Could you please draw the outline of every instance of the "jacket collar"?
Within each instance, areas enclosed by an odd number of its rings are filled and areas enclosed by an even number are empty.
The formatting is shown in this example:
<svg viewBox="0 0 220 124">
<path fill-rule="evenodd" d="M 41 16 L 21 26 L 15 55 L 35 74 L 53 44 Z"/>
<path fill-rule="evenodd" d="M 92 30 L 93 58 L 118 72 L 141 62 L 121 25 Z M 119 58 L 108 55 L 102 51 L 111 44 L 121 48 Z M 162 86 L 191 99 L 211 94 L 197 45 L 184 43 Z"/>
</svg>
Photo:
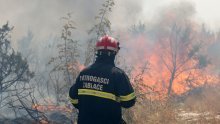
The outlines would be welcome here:
<svg viewBox="0 0 220 124">
<path fill-rule="evenodd" d="M 115 61 L 115 56 L 97 56 L 95 63 L 99 63 L 108 64 L 115 66 L 114 59 Z"/>
</svg>

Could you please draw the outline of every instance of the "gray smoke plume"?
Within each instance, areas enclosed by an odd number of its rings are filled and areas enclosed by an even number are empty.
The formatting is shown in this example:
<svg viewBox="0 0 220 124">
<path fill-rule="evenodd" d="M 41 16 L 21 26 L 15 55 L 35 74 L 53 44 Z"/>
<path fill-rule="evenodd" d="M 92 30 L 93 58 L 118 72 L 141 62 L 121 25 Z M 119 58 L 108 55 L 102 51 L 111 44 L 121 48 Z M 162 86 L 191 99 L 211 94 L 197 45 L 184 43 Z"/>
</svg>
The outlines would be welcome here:
<svg viewBox="0 0 220 124">
<path fill-rule="evenodd" d="M 58 55 L 57 45 L 61 42 L 61 34 L 62 26 L 66 23 L 60 18 L 65 16 L 70 12 L 76 28 L 73 32 L 73 39 L 80 42 L 82 54 L 86 51 L 86 42 L 89 38 L 87 31 L 93 27 L 97 23 L 94 16 L 97 16 L 100 8 L 105 1 L 103 0 L 28 0 L 1 0 L 0 3 L 0 21 L 0 25 L 4 24 L 9 20 L 9 24 L 15 27 L 12 34 L 13 47 L 21 52 L 24 57 L 27 57 L 30 64 L 30 68 L 38 74 L 47 80 L 50 69 L 46 65 L 50 59 L 50 58 Z M 146 63 L 154 50 L 159 37 L 166 36 L 169 29 L 166 27 L 174 23 L 181 24 L 187 21 L 192 21 L 200 27 L 201 24 L 195 19 L 196 13 L 195 5 L 189 2 L 176 2 L 166 5 L 160 0 L 140 0 L 136 1 L 132 0 L 115 0 L 115 5 L 112 9 L 112 12 L 108 15 L 113 31 L 113 37 L 117 38 L 121 44 L 121 48 L 119 56 L 126 61 L 121 61 L 124 65 L 133 66 L 141 66 Z M 216 41 L 208 50 L 209 54 L 214 60 L 219 70 L 220 64 L 219 52 L 220 48 L 219 37 Z M 46 82 L 38 82 L 39 85 Z"/>
</svg>

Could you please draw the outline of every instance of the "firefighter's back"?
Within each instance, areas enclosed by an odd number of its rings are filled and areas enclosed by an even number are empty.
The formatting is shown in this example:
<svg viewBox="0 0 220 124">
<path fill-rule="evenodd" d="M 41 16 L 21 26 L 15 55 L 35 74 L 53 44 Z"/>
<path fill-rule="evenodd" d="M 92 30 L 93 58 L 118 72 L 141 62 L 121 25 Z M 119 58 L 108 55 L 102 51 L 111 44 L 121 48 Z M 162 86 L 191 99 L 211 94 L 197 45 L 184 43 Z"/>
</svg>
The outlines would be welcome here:
<svg viewBox="0 0 220 124">
<path fill-rule="evenodd" d="M 96 44 L 96 59 L 95 63 L 82 71 L 80 73 L 76 80 L 76 83 L 70 88 L 69 95 L 71 103 L 79 110 L 78 120 L 78 124 L 121 124 L 122 117 L 121 112 L 121 107 L 128 108 L 134 106 L 136 97 L 128 77 L 122 70 L 116 67 L 114 63 L 115 57 L 120 48 L 119 43 L 113 38 L 106 35 L 101 37 Z"/>
<path fill-rule="evenodd" d="M 79 78 L 80 83 L 78 91 L 79 97 L 79 116 L 78 120 L 80 124 L 117 124 L 120 122 L 121 118 L 121 109 L 119 101 L 118 103 L 117 101 L 115 89 L 115 85 L 117 78 L 118 73 L 120 73 L 120 70 L 113 65 L 109 64 L 99 63 L 94 63 L 94 64 L 87 68 L 83 70 L 80 74 L 80 80 Z"/>
</svg>

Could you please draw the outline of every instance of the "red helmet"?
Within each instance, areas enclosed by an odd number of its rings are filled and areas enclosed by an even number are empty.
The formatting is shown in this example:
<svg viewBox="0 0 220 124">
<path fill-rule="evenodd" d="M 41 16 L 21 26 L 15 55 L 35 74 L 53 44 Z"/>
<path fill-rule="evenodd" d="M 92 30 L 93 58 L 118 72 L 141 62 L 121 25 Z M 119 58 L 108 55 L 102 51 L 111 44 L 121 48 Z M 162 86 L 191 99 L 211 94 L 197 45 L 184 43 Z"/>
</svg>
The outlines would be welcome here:
<svg viewBox="0 0 220 124">
<path fill-rule="evenodd" d="M 102 37 L 101 37 L 96 44 L 96 50 L 108 50 L 113 51 L 117 53 L 119 51 L 120 47 L 119 46 L 119 42 L 117 41 L 113 38 L 107 35 L 106 35 Z"/>
</svg>

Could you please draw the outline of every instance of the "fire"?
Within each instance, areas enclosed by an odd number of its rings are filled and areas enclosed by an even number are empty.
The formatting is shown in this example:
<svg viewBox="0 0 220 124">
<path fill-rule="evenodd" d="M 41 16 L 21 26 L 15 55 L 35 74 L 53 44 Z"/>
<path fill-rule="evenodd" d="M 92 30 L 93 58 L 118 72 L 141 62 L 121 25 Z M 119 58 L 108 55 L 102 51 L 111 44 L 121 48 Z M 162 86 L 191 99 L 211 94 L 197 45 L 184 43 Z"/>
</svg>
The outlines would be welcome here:
<svg viewBox="0 0 220 124">
<path fill-rule="evenodd" d="M 167 29 L 165 27 L 165 33 L 157 35 L 163 37 L 156 41 L 152 41 L 148 36 L 143 34 L 139 35 L 135 35 L 130 34 L 125 36 L 126 32 L 121 32 L 122 39 L 127 42 L 122 43 L 123 48 L 121 50 L 123 55 L 126 61 L 124 64 L 132 66 L 131 77 L 131 81 L 134 85 L 138 85 L 139 89 L 144 93 L 152 91 L 152 92 L 156 92 L 165 98 L 167 96 L 170 83 L 172 83 L 171 94 L 182 94 L 193 88 L 201 86 L 207 84 L 214 84 L 219 82 L 219 77 L 215 74 L 213 74 L 212 69 L 215 68 L 211 65 L 207 65 L 205 68 L 199 67 L 199 60 L 192 57 L 190 59 L 190 51 L 194 46 L 196 41 L 200 41 L 200 35 L 197 30 L 198 27 L 199 26 L 193 23 L 187 24 L 192 27 L 191 32 L 196 35 L 192 37 L 190 33 L 187 40 L 191 43 L 188 44 L 184 41 L 178 42 L 178 46 L 175 48 L 171 48 L 175 46 L 175 42 L 178 38 L 176 40 L 174 35 L 173 38 L 175 39 L 170 39 L 171 35 L 176 32 L 174 31 L 169 34 Z M 148 63 L 146 71 L 141 76 L 143 78 L 138 80 L 134 77 L 139 75 L 143 68 L 139 68 Z M 207 37 L 208 38 L 202 38 L 210 42 L 205 42 L 205 46 L 209 46 L 207 45 L 213 43 L 213 38 Z M 178 48 L 177 49 L 176 54 L 177 54 L 176 58 L 171 58 L 175 55 L 173 55 L 172 50 Z M 78 66 L 81 70 L 86 67 L 78 63 Z M 180 30 L 175 25 L 170 29 L 175 30 Z M 184 26 L 181 26 L 182 30 L 187 30 Z M 206 50 L 205 49 L 201 51 L 203 54 Z"/>
<path fill-rule="evenodd" d="M 84 69 L 86 67 L 84 65 L 77 61 L 78 62 L 70 63 L 67 65 L 69 71 L 70 70 L 72 72 L 78 71 L 79 70 L 80 71 Z"/>
<path fill-rule="evenodd" d="M 182 43 L 177 44 L 179 45 L 176 54 L 177 54 L 175 59 L 172 59 L 173 55 L 171 50 L 176 48 L 171 48 L 170 41 L 169 37 L 161 39 L 161 41 L 156 42 L 152 43 L 147 36 L 141 35 L 137 35 L 139 36 L 131 37 L 127 36 L 125 42 L 125 47 L 131 50 L 124 54 L 124 56 L 132 56 L 126 59 L 126 61 L 131 63 L 127 63 L 132 65 L 134 69 L 132 71 L 132 77 L 134 77 L 140 74 L 141 70 L 136 68 L 143 67 L 144 61 L 149 63 L 149 64 L 146 70 L 142 75 L 142 80 L 137 81 L 132 78 L 131 81 L 135 83 L 132 84 L 142 85 L 138 88 L 144 93 L 149 92 L 151 89 L 154 92 L 158 92 L 164 96 L 162 97 L 166 97 L 168 91 L 169 83 L 172 82 L 172 94 L 180 94 L 184 93 L 193 88 L 207 84 L 214 84 L 219 82 L 218 76 L 212 73 L 212 65 L 207 65 L 205 68 L 199 67 L 199 60 L 194 58 L 189 58 L 189 50 L 192 49 L 194 43 L 190 44 L 190 45 Z M 172 74 L 174 75 L 172 79 Z M 211 40 L 213 39 L 208 39 Z"/>
<path fill-rule="evenodd" d="M 53 105 L 47 105 L 33 104 L 32 107 L 32 109 L 35 109 L 42 112 L 48 112 L 57 111 L 61 111 L 67 113 L 72 113 L 73 111 L 70 106 L 65 105 L 61 106 Z"/>
<path fill-rule="evenodd" d="M 46 98 L 46 103 L 44 104 L 34 104 L 32 105 L 32 109 L 38 110 L 38 111 L 47 113 L 48 112 L 58 111 L 69 114 L 73 112 L 72 105 L 68 104 L 60 105 L 55 105 L 49 97 L 47 100 Z"/>
<path fill-rule="evenodd" d="M 32 105 L 32 109 L 39 111 L 44 113 L 55 112 L 59 111 L 60 112 L 68 114 L 66 115 L 71 115 L 71 114 L 73 111 L 69 105 L 64 105 L 60 106 L 46 103 L 45 105 L 38 104 L 34 104 Z M 48 120 L 44 118 L 43 117 L 40 121 L 41 124 L 49 124 Z"/>
</svg>

